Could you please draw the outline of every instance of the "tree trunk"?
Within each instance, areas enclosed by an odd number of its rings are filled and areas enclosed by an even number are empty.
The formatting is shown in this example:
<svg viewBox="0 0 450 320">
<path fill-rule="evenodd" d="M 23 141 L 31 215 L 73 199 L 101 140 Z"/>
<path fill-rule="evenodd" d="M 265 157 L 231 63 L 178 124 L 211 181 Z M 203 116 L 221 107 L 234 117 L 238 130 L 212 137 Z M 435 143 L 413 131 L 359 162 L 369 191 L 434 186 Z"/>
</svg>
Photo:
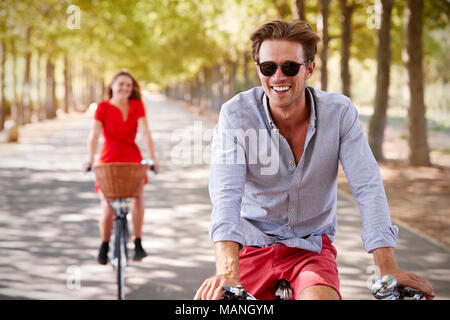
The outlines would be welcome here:
<svg viewBox="0 0 450 320">
<path fill-rule="evenodd" d="M 47 119 L 51 119 L 56 118 L 56 108 L 57 110 L 56 101 L 56 91 L 55 70 L 55 66 L 52 60 L 52 56 L 47 57 L 46 72 L 46 95 L 45 110 L 45 114 Z"/>
<path fill-rule="evenodd" d="M 103 73 L 102 69 L 98 71 L 100 72 L 99 73 L 97 77 L 97 84 L 98 88 L 97 93 L 97 97 L 96 101 L 100 101 L 103 100 L 103 93 L 104 87 L 103 89 L 104 84 L 103 77 Z M 73 99 L 72 97 L 72 101 L 73 103 Z"/>
<path fill-rule="evenodd" d="M 83 78 L 84 84 L 83 82 L 84 88 L 84 97 L 82 109 L 83 111 L 87 110 L 89 104 L 90 98 L 90 80 L 89 82 L 90 76 L 90 70 L 87 63 L 84 66 L 84 74 Z"/>
<path fill-rule="evenodd" d="M 31 67 L 31 59 L 32 55 L 31 51 L 28 51 L 25 56 L 25 70 L 23 83 L 22 100 L 21 104 L 23 108 L 23 122 L 26 123 L 30 123 L 31 121 L 32 106 L 31 95 L 30 71 Z"/>
<path fill-rule="evenodd" d="M 101 95 L 100 100 L 102 100 L 106 98 L 106 92 L 107 88 L 106 87 L 105 80 L 104 71 L 102 71 L 101 78 L 100 77 L 101 85 Z"/>
<path fill-rule="evenodd" d="M 391 57 L 390 41 L 391 15 L 393 4 L 393 0 L 381 0 L 382 16 L 381 27 L 378 31 L 377 66 L 377 76 L 374 112 L 371 118 L 369 128 L 369 144 L 376 160 L 379 161 L 384 161 L 382 147 L 384 136 L 384 131 L 386 123 L 389 93 L 389 84 Z"/>
<path fill-rule="evenodd" d="M 223 63 L 220 63 L 215 66 L 216 80 L 215 78 L 216 86 L 216 93 L 215 95 L 216 99 L 215 103 L 212 107 L 216 110 L 220 110 L 221 105 L 224 103 L 224 76 L 225 72 L 224 68 Z"/>
<path fill-rule="evenodd" d="M 180 99 L 180 100 L 184 102 L 185 100 L 186 102 L 186 83 L 184 82 L 179 82 L 178 87 L 179 85 Z"/>
<path fill-rule="evenodd" d="M 342 93 L 350 98 L 351 98 L 351 91 L 350 89 L 351 81 L 349 63 L 350 58 L 351 34 L 351 23 L 353 8 L 353 6 L 347 4 L 347 0 L 340 0 L 341 16 L 341 27 L 342 31 L 341 38 L 341 71 L 342 89 Z"/>
<path fill-rule="evenodd" d="M 92 103 L 96 102 L 96 93 L 95 95 L 96 87 L 96 77 L 94 74 L 94 70 L 93 68 L 89 70 L 89 81 L 88 79 L 89 87 L 89 100 L 86 107 L 87 109 Z M 92 66 L 96 65 L 92 62 L 88 63 Z"/>
<path fill-rule="evenodd" d="M 248 67 L 250 59 L 250 55 L 249 52 L 246 51 L 244 54 L 243 71 L 244 69 L 244 90 L 248 90 L 250 87 L 250 80 L 249 71 L 249 67 Z"/>
<path fill-rule="evenodd" d="M 31 97 L 31 88 L 30 77 L 31 61 L 32 53 L 30 49 L 30 45 L 31 29 L 32 28 L 28 27 L 26 33 L 26 43 L 25 64 L 25 68 L 23 84 L 21 104 L 23 108 L 23 117 L 24 123 L 31 123 L 31 112 L 32 108 Z"/>
<path fill-rule="evenodd" d="M 196 84 L 197 82 L 197 87 L 196 92 L 197 92 L 196 96 L 197 104 L 200 108 L 201 109 L 203 109 L 204 91 L 204 85 L 205 87 L 204 81 L 205 77 L 204 76 L 204 69 L 201 69 L 199 73 L 197 73 L 197 79 Z"/>
<path fill-rule="evenodd" d="M 193 96 L 194 92 L 193 91 L 194 85 L 194 81 L 193 79 L 189 79 L 187 82 L 186 80 L 187 92 L 186 94 L 187 100 L 186 102 L 190 105 L 194 104 L 193 103 Z"/>
<path fill-rule="evenodd" d="M 0 130 L 1 132 L 4 128 L 4 124 L 6 115 L 6 108 L 5 87 L 5 77 L 6 55 L 6 44 L 4 40 L 2 38 L 1 43 L 1 66 L 0 64 L 1 70 L 0 79 L 1 83 L 0 92 L 1 97 L 0 106 Z"/>
<path fill-rule="evenodd" d="M 21 107 L 21 103 L 20 103 L 17 91 L 17 83 L 18 81 L 17 76 L 18 72 L 17 67 L 17 56 L 15 40 L 12 39 L 11 42 L 12 63 L 13 77 L 13 82 L 12 86 L 13 98 L 11 104 L 11 118 L 16 121 L 17 125 L 22 125 L 23 123 L 23 110 Z"/>
<path fill-rule="evenodd" d="M 189 88 L 190 92 L 190 97 L 189 104 L 191 105 L 195 105 L 196 103 L 196 83 L 197 77 L 195 76 L 192 78 L 191 78 L 189 82 L 190 84 Z"/>
<path fill-rule="evenodd" d="M 210 74 L 211 78 L 210 89 L 211 87 L 210 96 L 210 105 L 213 110 L 215 109 L 217 101 L 219 84 L 218 83 L 218 65 L 213 65 L 211 68 Z"/>
<path fill-rule="evenodd" d="M 292 16 L 294 20 L 297 19 L 304 20 L 305 22 L 305 1 L 307 0 L 290 0 Z"/>
<path fill-rule="evenodd" d="M 422 32 L 423 24 L 423 0 L 408 0 L 404 13 L 405 39 L 404 63 L 407 69 L 409 89 L 409 106 L 407 118 L 408 137 L 409 153 L 408 158 L 410 165 L 417 166 L 430 165 L 429 152 L 429 148 L 427 138 L 426 107 L 424 102 L 423 67 L 422 68 L 423 52 Z"/>
<path fill-rule="evenodd" d="M 205 74 L 204 90 L 205 96 L 204 94 L 205 99 L 203 99 L 204 105 L 201 110 L 212 107 L 211 106 L 212 96 L 212 68 L 210 67 L 206 67 L 205 70 Z"/>
<path fill-rule="evenodd" d="M 86 65 L 86 98 L 84 110 L 88 110 L 87 109 L 92 102 L 92 69 L 89 67 L 88 66 L 91 66 L 91 62 L 87 62 L 89 63 Z"/>
<path fill-rule="evenodd" d="M 329 8 L 330 0 L 320 0 L 319 3 L 320 9 L 320 13 L 318 17 L 318 29 L 322 39 L 320 52 L 319 56 L 320 60 L 320 75 L 321 89 L 325 91 L 327 90 L 328 78 L 327 65 L 328 53 L 328 49 L 330 38 L 328 31 L 328 22 Z"/>
<path fill-rule="evenodd" d="M 204 66 L 199 74 L 199 85 L 200 83 L 199 92 L 199 104 L 200 110 L 204 110 L 206 107 L 208 99 L 207 92 L 207 82 L 206 77 L 207 79 L 206 72 L 207 72 L 205 67 Z"/>
<path fill-rule="evenodd" d="M 37 117 L 38 121 L 41 121 L 45 119 L 45 113 L 44 104 L 42 98 L 42 80 L 41 75 L 42 65 L 41 63 L 42 59 L 42 55 L 41 50 L 37 50 L 37 73 L 36 78 L 37 98 L 37 105 L 38 103 L 37 110 Z"/>
<path fill-rule="evenodd" d="M 81 107 L 83 103 L 82 98 L 83 100 L 83 90 L 82 86 L 83 72 L 83 64 L 81 63 L 75 63 L 73 66 L 73 71 L 74 75 L 75 75 L 73 79 L 74 81 L 74 107 L 75 111 L 79 111 L 82 109 Z M 107 87 L 105 90 L 105 97 L 106 99 L 107 91 Z"/>
<path fill-rule="evenodd" d="M 66 53 L 64 56 L 64 83 L 65 87 L 64 106 L 64 112 L 67 113 L 72 109 L 73 103 L 73 97 L 72 80 L 72 76 L 71 63 L 68 58 Z"/>
<path fill-rule="evenodd" d="M 237 94 L 237 76 L 238 66 L 238 62 L 232 61 L 230 63 L 230 75 L 229 82 L 230 80 L 229 89 L 229 93 L 227 99 L 229 99 L 233 97 L 233 96 Z"/>
</svg>

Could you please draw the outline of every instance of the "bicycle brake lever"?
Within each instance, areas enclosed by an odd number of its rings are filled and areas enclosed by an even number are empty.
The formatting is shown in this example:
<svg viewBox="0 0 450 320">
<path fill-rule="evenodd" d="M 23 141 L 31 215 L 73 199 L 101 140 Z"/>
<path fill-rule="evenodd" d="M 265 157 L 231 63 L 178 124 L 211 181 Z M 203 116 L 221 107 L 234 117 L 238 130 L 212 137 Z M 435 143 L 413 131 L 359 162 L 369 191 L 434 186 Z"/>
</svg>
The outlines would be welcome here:
<svg viewBox="0 0 450 320">
<path fill-rule="evenodd" d="M 407 298 L 411 298 L 414 300 L 419 300 L 423 298 L 424 296 L 424 294 L 419 290 L 413 288 L 400 286 L 396 289 L 398 290 L 400 299 Z"/>
</svg>

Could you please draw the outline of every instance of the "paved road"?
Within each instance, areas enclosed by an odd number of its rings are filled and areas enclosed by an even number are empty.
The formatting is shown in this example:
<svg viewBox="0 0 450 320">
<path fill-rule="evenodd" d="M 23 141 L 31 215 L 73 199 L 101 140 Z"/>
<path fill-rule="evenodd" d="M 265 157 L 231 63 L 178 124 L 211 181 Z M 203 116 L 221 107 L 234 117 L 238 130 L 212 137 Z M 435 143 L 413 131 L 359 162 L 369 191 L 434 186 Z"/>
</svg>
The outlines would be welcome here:
<svg viewBox="0 0 450 320">
<path fill-rule="evenodd" d="M 98 221 L 100 213 L 99 203 L 93 191 L 93 174 L 81 174 L 79 168 L 85 157 L 85 148 L 90 122 L 87 116 L 62 129 L 28 143 L 1 147 L 0 176 L 0 299 L 115 299 L 116 288 L 114 274 L 111 267 L 98 265 L 95 260 L 99 244 Z M 131 264 L 127 271 L 127 299 L 191 299 L 204 278 L 214 273 L 214 251 L 208 236 L 209 215 L 211 208 L 207 189 L 209 168 L 192 148 L 202 148 L 205 158 L 209 160 L 207 142 L 212 125 L 204 122 L 181 107 L 159 95 L 146 95 L 146 102 L 150 125 L 161 164 L 161 173 L 151 178 L 145 189 L 146 212 L 143 243 L 150 256 L 143 261 Z M 371 275 L 372 256 L 363 251 L 360 235 L 362 231 L 358 211 L 352 199 L 343 193 L 338 196 L 338 232 L 335 243 L 338 250 L 338 267 L 341 279 L 341 288 L 344 299 L 372 299 L 366 285 Z M 400 238 L 396 251 L 399 265 L 431 280 L 438 298 L 450 299 L 450 253 L 401 227 Z M 202 132 L 206 140 L 202 147 Z M 176 162 L 172 159 L 185 159 Z"/>
</svg>

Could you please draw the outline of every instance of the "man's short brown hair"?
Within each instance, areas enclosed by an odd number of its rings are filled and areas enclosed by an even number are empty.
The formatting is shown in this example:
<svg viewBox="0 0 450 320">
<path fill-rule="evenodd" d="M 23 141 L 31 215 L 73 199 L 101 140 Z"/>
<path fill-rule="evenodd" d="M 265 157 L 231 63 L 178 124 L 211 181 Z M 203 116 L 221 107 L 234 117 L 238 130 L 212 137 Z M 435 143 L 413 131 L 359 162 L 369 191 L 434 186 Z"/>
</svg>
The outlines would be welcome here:
<svg viewBox="0 0 450 320">
<path fill-rule="evenodd" d="M 259 51 L 262 43 L 266 40 L 285 40 L 300 43 L 303 47 L 305 58 L 304 56 L 305 61 L 313 61 L 317 50 L 317 44 L 320 40 L 319 36 L 315 34 L 311 26 L 303 20 L 295 20 L 291 22 L 288 22 L 280 20 L 275 20 L 264 24 L 254 31 L 250 38 L 252 42 L 252 54 L 254 61 L 259 62 Z"/>
</svg>

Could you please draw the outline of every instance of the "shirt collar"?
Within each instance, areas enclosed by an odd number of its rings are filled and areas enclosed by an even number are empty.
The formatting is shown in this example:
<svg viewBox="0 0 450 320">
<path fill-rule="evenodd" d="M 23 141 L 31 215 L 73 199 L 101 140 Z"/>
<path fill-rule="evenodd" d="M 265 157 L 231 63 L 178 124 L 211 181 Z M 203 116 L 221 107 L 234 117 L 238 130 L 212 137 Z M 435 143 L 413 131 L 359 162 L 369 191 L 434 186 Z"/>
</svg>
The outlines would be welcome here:
<svg viewBox="0 0 450 320">
<path fill-rule="evenodd" d="M 315 128 L 316 117 L 315 112 L 315 103 L 314 98 L 311 91 L 309 87 L 305 87 L 305 93 L 309 96 L 311 104 L 310 127 Z M 272 129 L 276 128 L 276 126 L 271 117 L 268 105 L 268 98 L 265 92 L 264 91 L 263 98 L 263 103 L 264 109 L 270 128 Z"/>
</svg>

